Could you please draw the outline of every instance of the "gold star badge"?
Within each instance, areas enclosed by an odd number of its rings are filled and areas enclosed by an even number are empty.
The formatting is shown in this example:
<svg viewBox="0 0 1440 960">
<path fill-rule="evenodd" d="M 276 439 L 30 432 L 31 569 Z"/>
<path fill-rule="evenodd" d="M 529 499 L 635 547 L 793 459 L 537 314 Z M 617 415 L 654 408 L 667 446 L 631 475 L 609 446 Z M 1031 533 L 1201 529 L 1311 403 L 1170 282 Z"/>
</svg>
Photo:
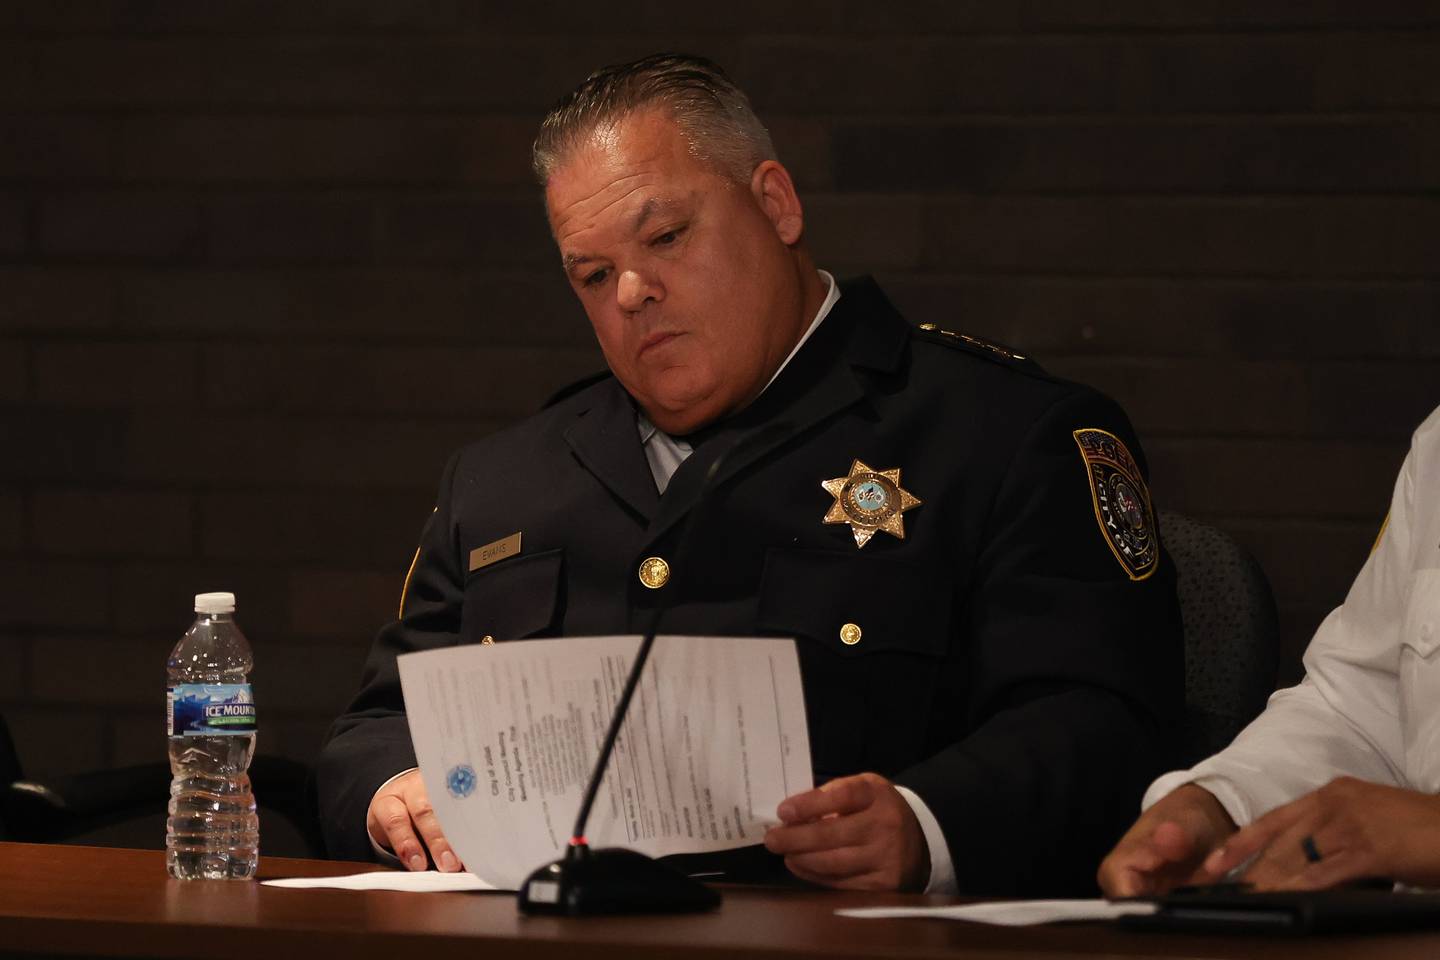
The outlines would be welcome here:
<svg viewBox="0 0 1440 960">
<path fill-rule="evenodd" d="M 904 539 L 903 513 L 923 503 L 900 486 L 901 468 L 877 471 L 857 459 L 853 462 L 848 475 L 822 482 L 822 487 L 836 499 L 823 518 L 824 523 L 848 523 L 858 548 L 863 548 L 876 532 L 882 530 L 900 539 Z"/>
</svg>

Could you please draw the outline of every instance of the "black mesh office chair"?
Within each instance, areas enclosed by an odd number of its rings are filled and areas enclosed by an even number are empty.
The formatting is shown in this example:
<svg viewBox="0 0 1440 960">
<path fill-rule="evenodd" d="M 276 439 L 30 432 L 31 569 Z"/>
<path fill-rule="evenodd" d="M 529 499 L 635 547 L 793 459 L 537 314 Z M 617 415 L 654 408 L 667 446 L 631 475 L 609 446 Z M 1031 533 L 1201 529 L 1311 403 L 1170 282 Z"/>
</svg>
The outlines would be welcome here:
<svg viewBox="0 0 1440 960">
<path fill-rule="evenodd" d="M 6 793 L 8 797 L 8 785 L 20 780 L 21 774 L 18 755 L 7 727 L 0 718 L 0 785 L 6 785 Z M 4 841 L 16 839 L 9 828 L 6 813 L 4 801 L 0 799 L 0 841 Z"/>
<path fill-rule="evenodd" d="M 1186 766 L 1223 748 L 1261 711 L 1275 684 L 1278 656 L 1278 620 L 1269 582 L 1255 558 L 1222 531 L 1179 514 L 1161 511 L 1158 522 L 1164 542 L 1177 573 L 1177 586 L 1184 628 L 1186 672 Z"/>
<path fill-rule="evenodd" d="M 0 840 L 27 842 L 62 842 L 143 817 L 164 814 L 168 800 L 171 774 L 167 763 L 151 763 L 87 772 L 43 782 L 25 779 L 17 751 L 4 720 L 0 716 Z M 325 855 L 308 783 L 309 770 L 304 764 L 282 757 L 257 754 L 249 771 L 262 819 L 262 851 L 265 843 L 267 814 L 279 815 L 298 838 L 301 848 L 292 852 L 318 858 Z"/>
</svg>

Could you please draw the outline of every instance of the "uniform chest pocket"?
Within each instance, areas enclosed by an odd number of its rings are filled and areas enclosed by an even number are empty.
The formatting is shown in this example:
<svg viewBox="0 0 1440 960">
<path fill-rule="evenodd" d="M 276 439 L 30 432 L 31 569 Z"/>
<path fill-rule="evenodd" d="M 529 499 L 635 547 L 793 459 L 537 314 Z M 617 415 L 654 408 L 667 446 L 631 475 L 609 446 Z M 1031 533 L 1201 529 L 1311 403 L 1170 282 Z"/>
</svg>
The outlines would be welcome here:
<svg viewBox="0 0 1440 960">
<path fill-rule="evenodd" d="M 914 762 L 925 738 L 942 661 L 950 654 L 953 586 L 942 582 L 931 567 L 909 562 L 828 551 L 779 549 L 768 552 L 762 578 L 756 627 L 763 633 L 797 637 L 815 767 L 819 776 L 840 776 L 869 769 L 888 775 Z"/>
<path fill-rule="evenodd" d="M 530 637 L 551 629 L 556 621 L 560 599 L 563 567 L 563 549 L 553 550 L 512 558 L 472 572 L 466 580 L 461 621 L 461 643 L 483 643 L 486 637 L 499 641 Z"/>
<path fill-rule="evenodd" d="M 1423 569 L 1415 573 L 1402 625 L 1400 663 L 1400 702 L 1407 775 L 1413 785 L 1429 792 L 1440 792 L 1440 569 Z"/>
<path fill-rule="evenodd" d="M 945 629 L 949 611 L 949 590 L 938 585 L 930 568 L 910 562 L 853 556 L 818 550 L 772 550 L 768 553 L 763 574 L 758 618 L 760 629 L 801 636 L 832 656 L 861 658 L 879 655 L 897 655 L 922 659 L 943 657 L 949 651 Z"/>
</svg>

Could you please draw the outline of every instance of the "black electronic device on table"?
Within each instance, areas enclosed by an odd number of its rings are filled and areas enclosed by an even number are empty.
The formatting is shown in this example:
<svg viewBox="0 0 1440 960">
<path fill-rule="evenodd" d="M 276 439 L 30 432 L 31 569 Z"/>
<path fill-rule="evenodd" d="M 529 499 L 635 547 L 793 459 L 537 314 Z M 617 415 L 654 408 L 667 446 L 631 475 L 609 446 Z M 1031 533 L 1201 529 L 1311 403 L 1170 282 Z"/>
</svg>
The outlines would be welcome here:
<svg viewBox="0 0 1440 960">
<path fill-rule="evenodd" d="M 1429 929 L 1440 929 L 1440 892 L 1393 891 L 1388 880 L 1383 883 L 1315 891 L 1281 892 L 1255 892 L 1236 885 L 1189 889 L 1154 898 L 1139 898 L 1158 904 L 1156 913 L 1121 917 L 1117 922 L 1125 929 L 1180 932 L 1297 935 L 1355 933 Z"/>
</svg>

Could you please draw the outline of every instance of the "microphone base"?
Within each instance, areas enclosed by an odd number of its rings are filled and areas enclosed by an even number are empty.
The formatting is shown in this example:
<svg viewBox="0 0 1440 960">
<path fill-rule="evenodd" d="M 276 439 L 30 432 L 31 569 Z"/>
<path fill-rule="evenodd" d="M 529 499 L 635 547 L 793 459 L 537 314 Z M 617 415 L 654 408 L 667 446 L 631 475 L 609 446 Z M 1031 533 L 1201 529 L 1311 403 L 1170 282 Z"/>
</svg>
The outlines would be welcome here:
<svg viewBox="0 0 1440 960">
<path fill-rule="evenodd" d="M 565 857 L 540 868 L 530 875 L 520 889 L 518 903 L 521 912 L 538 915 L 587 916 L 626 914 L 699 912 L 717 908 L 722 899 L 718 892 L 654 859 L 626 848 L 609 848 L 598 850 L 579 846 L 570 848 Z"/>
</svg>

